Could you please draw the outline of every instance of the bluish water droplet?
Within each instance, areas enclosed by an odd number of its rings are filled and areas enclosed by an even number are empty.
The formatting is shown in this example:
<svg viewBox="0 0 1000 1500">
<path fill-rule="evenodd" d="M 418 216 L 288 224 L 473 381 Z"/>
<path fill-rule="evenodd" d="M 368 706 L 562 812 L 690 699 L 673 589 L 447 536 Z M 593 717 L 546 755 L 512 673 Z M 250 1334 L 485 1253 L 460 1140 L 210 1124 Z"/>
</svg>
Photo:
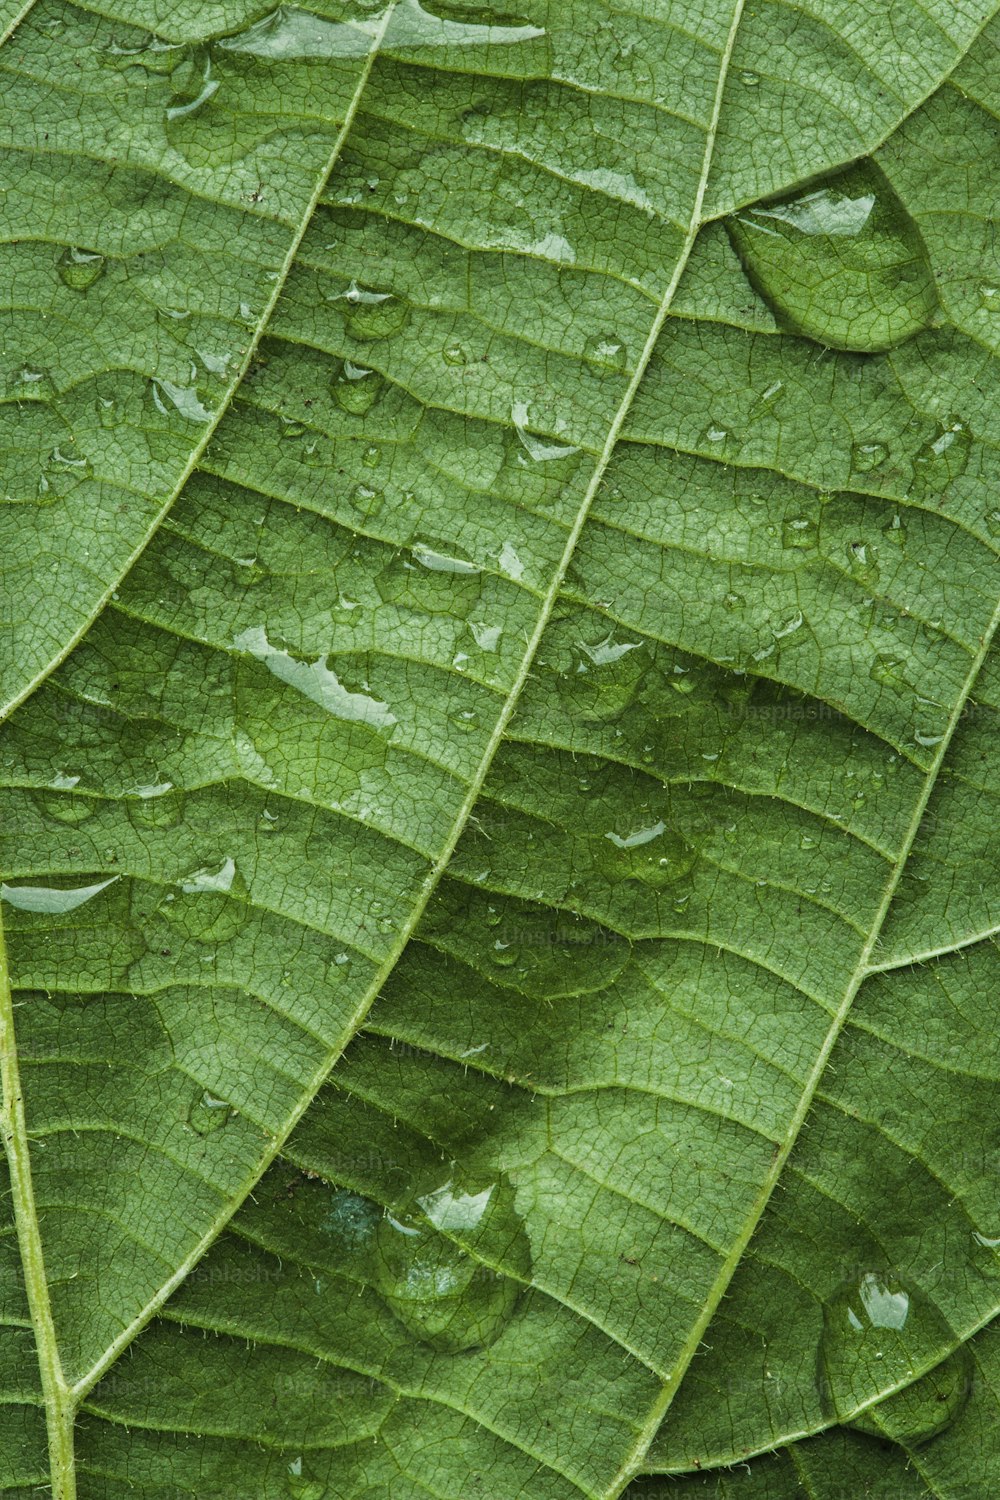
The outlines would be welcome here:
<svg viewBox="0 0 1000 1500">
<path fill-rule="evenodd" d="M 602 872 L 614 881 L 637 881 L 655 890 L 667 889 L 690 873 L 697 861 L 697 850 L 677 831 L 668 827 L 662 819 L 645 823 L 622 823 L 605 832 L 602 839 L 596 841 L 595 863 Z"/>
</svg>

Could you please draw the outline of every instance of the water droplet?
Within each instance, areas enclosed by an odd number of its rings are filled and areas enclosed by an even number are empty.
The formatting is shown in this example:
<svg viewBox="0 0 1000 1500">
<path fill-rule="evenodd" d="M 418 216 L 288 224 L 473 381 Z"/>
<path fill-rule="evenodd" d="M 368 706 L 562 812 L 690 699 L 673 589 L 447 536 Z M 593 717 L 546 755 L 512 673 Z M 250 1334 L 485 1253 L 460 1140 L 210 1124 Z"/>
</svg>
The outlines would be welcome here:
<svg viewBox="0 0 1000 1500">
<path fill-rule="evenodd" d="M 810 850 L 819 846 L 819 839 L 807 834 L 801 834 L 799 841 L 799 847 L 803 850 Z"/>
<path fill-rule="evenodd" d="M 99 253 L 68 247 L 60 256 L 57 263 L 60 279 L 70 288 L 77 291 L 86 291 L 99 279 L 105 270 L 106 258 Z"/>
<path fill-rule="evenodd" d="M 286 1486 L 288 1494 L 295 1500 L 330 1500 L 330 1493 L 325 1481 L 311 1477 L 309 1469 L 301 1455 L 288 1462 L 286 1473 Z"/>
<path fill-rule="evenodd" d="M 874 660 L 870 669 L 869 675 L 872 680 L 880 684 L 893 687 L 901 690 L 912 690 L 912 686 L 904 675 L 904 670 L 908 665 L 906 660 L 902 658 L 877 655 Z"/>
<path fill-rule="evenodd" d="M 919 449 L 913 460 L 913 493 L 920 498 L 940 501 L 951 483 L 966 472 L 973 440 L 971 432 L 961 418 L 952 415 L 945 423 L 939 424 L 936 434 Z"/>
<path fill-rule="evenodd" d="M 861 1413 L 856 1408 L 884 1388 L 911 1378 L 918 1367 L 928 1364 L 957 1341 L 939 1310 L 926 1295 L 893 1274 L 872 1269 L 844 1283 L 825 1307 L 820 1357 L 820 1385 L 825 1409 L 836 1419 L 864 1432 L 912 1447 L 931 1440 L 950 1426 L 967 1402 L 973 1361 L 963 1345 L 931 1370 Z"/>
<path fill-rule="evenodd" d="M 187 422 L 206 423 L 212 421 L 213 412 L 203 404 L 201 394 L 193 387 L 182 386 L 158 377 L 152 381 L 150 386 L 154 407 L 161 416 L 172 418 L 176 412 Z"/>
<path fill-rule="evenodd" d="M 849 569 L 852 577 L 867 585 L 874 586 L 879 582 L 880 571 L 876 549 L 869 543 L 855 539 L 847 544 L 846 552 Z"/>
<path fill-rule="evenodd" d="M 791 518 L 786 518 L 782 526 L 782 545 L 786 548 L 806 550 L 814 548 L 817 544 L 818 527 L 815 521 L 806 517 L 798 516 Z"/>
<path fill-rule="evenodd" d="M 183 934 L 199 942 L 214 944 L 227 941 L 236 935 L 248 918 L 247 888 L 232 858 L 226 856 L 215 864 L 196 868 L 179 882 L 177 888 L 166 895 L 159 905 L 159 912 Z"/>
<path fill-rule="evenodd" d="M 749 70 L 745 70 L 740 73 L 740 81 L 745 87 L 752 88 L 757 88 L 760 83 L 760 75 L 755 72 Z"/>
<path fill-rule="evenodd" d="M 384 377 L 372 369 L 354 364 L 350 361 L 344 361 L 341 370 L 334 380 L 332 388 L 334 399 L 340 408 L 351 415 L 364 416 L 372 408 L 379 396 L 385 383 Z"/>
<path fill-rule="evenodd" d="M 930 324 L 937 306 L 934 280 L 920 233 L 883 173 L 872 161 L 864 161 L 834 174 L 824 184 L 784 199 L 764 202 L 743 210 L 726 222 L 729 234 L 751 281 L 779 318 L 796 331 L 830 347 L 867 352 L 892 348 Z"/>
<path fill-rule="evenodd" d="M 226 1125 L 232 1113 L 231 1107 L 227 1101 L 217 1098 L 206 1090 L 197 1096 L 191 1105 L 188 1115 L 188 1123 L 197 1134 L 205 1136 L 213 1133 Z"/>
<path fill-rule="evenodd" d="M 409 304 L 392 293 L 362 287 L 353 279 L 346 289 L 327 299 L 338 305 L 344 316 L 346 332 L 358 342 L 374 342 L 391 336 L 403 329 L 409 314 Z"/>
<path fill-rule="evenodd" d="M 869 442 L 853 444 L 851 450 L 851 466 L 852 472 L 871 472 L 882 466 L 889 456 L 889 449 L 883 442 Z"/>
<path fill-rule="evenodd" d="M 371 468 L 376 468 L 381 464 L 382 458 L 382 452 L 381 448 L 374 444 L 369 446 L 365 449 L 362 459 L 365 466 Z"/>
<path fill-rule="evenodd" d="M 648 653 L 641 642 L 617 639 L 613 630 L 590 642 L 577 641 L 574 645 L 571 669 L 559 677 L 558 688 L 560 699 L 569 713 L 582 723 L 598 723 L 617 718 L 629 705 L 650 665 Z"/>
<path fill-rule="evenodd" d="M 748 419 L 751 423 L 773 414 L 780 401 L 784 386 L 784 382 L 780 380 L 774 380 L 751 402 L 748 412 Z"/>
<path fill-rule="evenodd" d="M 567 445 L 536 436 L 528 430 L 529 414 L 529 407 L 527 402 L 515 402 L 512 407 L 511 418 L 521 447 L 533 462 L 544 463 L 568 459 L 579 452 L 579 445 Z"/>
<path fill-rule="evenodd" d="M 531 1271 L 530 1247 L 510 1183 L 502 1176 L 490 1179 L 472 1177 L 453 1168 L 444 1181 L 422 1183 L 400 1209 L 384 1217 L 377 1229 L 373 1284 L 396 1318 L 420 1341 L 448 1354 L 493 1344 L 508 1324 L 522 1292 L 521 1284 L 498 1266 L 527 1281 Z"/>
<path fill-rule="evenodd" d="M 987 513 L 984 518 L 987 529 L 990 535 L 996 536 L 1000 535 L 1000 509 L 994 509 Z"/>
<path fill-rule="evenodd" d="M 933 748 L 941 744 L 945 736 L 944 731 L 939 731 L 929 728 L 916 728 L 914 732 L 915 743 L 922 748 Z"/>
<path fill-rule="evenodd" d="M 599 869 L 613 880 L 639 881 L 657 891 L 675 884 L 692 870 L 697 860 L 697 852 L 691 844 L 662 820 L 636 826 L 630 822 L 608 830 L 596 844 L 596 863 Z"/>
<path fill-rule="evenodd" d="M 792 615 L 781 620 L 778 625 L 772 627 L 772 634 L 776 640 L 783 640 L 797 632 L 803 626 L 804 618 L 801 612 L 797 611 Z"/>
<path fill-rule="evenodd" d="M 5 383 L 5 393 L 17 400 L 47 401 L 57 396 L 57 388 L 49 370 L 28 364 L 23 364 L 12 370 Z"/>
<path fill-rule="evenodd" d="M 465 349 L 460 345 L 456 344 L 452 344 L 445 347 L 442 352 L 442 357 L 445 363 L 452 366 L 463 366 L 468 363 L 468 355 Z"/>
<path fill-rule="evenodd" d="M 583 351 L 585 359 L 592 364 L 596 364 L 615 372 L 624 372 L 627 366 L 627 352 L 625 344 L 613 333 L 601 333 L 589 337 L 585 342 Z"/>
<path fill-rule="evenodd" d="M 68 826 L 77 826 L 93 815 L 99 805 L 97 799 L 83 795 L 75 795 L 64 785 L 37 790 L 32 793 L 32 800 L 42 814 Z M 69 783 L 70 787 L 76 784 L 79 778 L 70 778 Z"/>
<path fill-rule="evenodd" d="M 376 586 L 383 601 L 431 614 L 448 614 L 462 619 L 480 599 L 482 587 L 482 568 L 451 543 L 432 538 L 414 541 L 408 552 L 397 554 L 376 579 Z"/>
<path fill-rule="evenodd" d="M 169 829 L 177 826 L 183 820 L 185 795 L 182 791 L 173 788 L 169 782 L 157 784 L 135 788 L 128 798 L 127 807 L 130 820 L 137 831 L 152 829 Z"/>
<path fill-rule="evenodd" d="M 729 591 L 725 594 L 722 601 L 725 608 L 730 611 L 735 611 L 745 608 L 747 602 L 744 596 L 738 593 Z"/>
<path fill-rule="evenodd" d="M 351 692 L 327 664 L 329 656 L 323 655 L 312 662 L 302 661 L 270 642 L 263 627 L 252 627 L 241 632 L 233 640 L 234 649 L 247 653 L 263 664 L 273 676 L 291 687 L 338 719 L 364 724 L 379 730 L 390 730 L 398 721 L 388 705 L 366 692 Z"/>
<path fill-rule="evenodd" d="M 297 420 L 284 420 L 279 435 L 282 440 L 296 440 L 302 438 L 308 430 L 304 422 Z"/>
<path fill-rule="evenodd" d="M 897 511 L 882 529 L 882 536 L 888 541 L 897 546 L 904 547 L 907 539 L 907 530 L 902 517 Z"/>
<path fill-rule="evenodd" d="M 12 886 L 5 883 L 0 884 L 0 898 L 14 909 L 30 913 L 49 915 L 63 915 L 75 910 L 118 881 L 120 877 L 114 876 L 103 881 L 86 886 L 70 888 L 52 887 Z"/>
</svg>

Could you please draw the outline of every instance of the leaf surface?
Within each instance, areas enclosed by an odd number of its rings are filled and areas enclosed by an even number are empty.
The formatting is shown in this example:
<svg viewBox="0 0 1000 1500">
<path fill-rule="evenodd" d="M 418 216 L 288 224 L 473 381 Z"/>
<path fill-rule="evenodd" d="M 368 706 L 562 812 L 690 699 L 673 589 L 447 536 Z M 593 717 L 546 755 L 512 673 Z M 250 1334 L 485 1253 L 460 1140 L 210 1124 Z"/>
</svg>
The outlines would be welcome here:
<svg viewBox="0 0 1000 1500">
<path fill-rule="evenodd" d="M 2 1030 L 10 1185 L 0 1483 L 9 1494 L 182 1496 L 617 1496 L 644 1466 L 676 1475 L 792 1443 L 805 1454 L 870 1452 L 875 1440 L 836 1433 L 815 1374 L 824 1307 L 851 1276 L 897 1272 L 935 1304 L 907 1375 L 853 1382 L 857 1408 L 922 1377 L 996 1314 L 994 1046 L 980 1007 L 994 962 L 990 852 L 996 607 L 990 169 L 995 153 L 993 6 L 670 6 L 627 18 L 592 4 L 516 16 L 404 1 L 386 10 L 38 4 L 6 16 L 8 319 L 5 698 L 3 907 L 12 982 Z M 762 260 L 727 214 L 762 200 L 799 234 L 803 212 L 835 214 L 823 276 L 769 300 L 769 277 L 795 278 L 790 241 Z M 853 279 L 858 264 L 900 277 L 919 313 L 884 330 Z M 857 262 L 840 243 L 866 202 L 880 202 Z M 984 1421 L 978 1385 L 959 1421 Z"/>
</svg>

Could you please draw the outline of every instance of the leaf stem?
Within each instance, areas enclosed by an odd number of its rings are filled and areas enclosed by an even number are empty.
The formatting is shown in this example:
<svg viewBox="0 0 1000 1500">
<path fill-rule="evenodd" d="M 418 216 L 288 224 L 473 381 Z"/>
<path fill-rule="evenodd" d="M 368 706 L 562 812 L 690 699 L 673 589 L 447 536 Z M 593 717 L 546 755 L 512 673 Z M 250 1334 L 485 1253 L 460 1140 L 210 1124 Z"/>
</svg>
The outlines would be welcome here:
<svg viewBox="0 0 1000 1500">
<path fill-rule="evenodd" d="M 29 1146 L 14 1027 L 14 1010 L 3 922 L 0 911 L 0 1085 L 2 1092 L 0 1123 L 9 1170 L 12 1202 L 29 1310 L 35 1338 L 48 1435 L 52 1500 L 77 1500 L 73 1435 L 75 1403 L 63 1374 L 56 1337 L 31 1174 Z"/>
</svg>

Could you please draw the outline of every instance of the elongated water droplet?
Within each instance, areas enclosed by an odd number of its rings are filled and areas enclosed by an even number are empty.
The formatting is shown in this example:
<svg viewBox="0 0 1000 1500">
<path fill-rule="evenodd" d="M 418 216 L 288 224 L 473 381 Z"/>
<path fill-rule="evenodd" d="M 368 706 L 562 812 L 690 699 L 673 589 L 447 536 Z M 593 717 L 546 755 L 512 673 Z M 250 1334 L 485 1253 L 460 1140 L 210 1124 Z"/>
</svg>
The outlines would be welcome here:
<svg viewBox="0 0 1000 1500">
<path fill-rule="evenodd" d="M 892 348 L 930 324 L 937 306 L 933 275 L 919 231 L 881 170 L 869 160 L 836 173 L 823 183 L 784 199 L 763 202 L 741 211 L 726 222 L 730 237 L 754 286 L 785 325 L 829 347 L 866 352 Z"/>
<path fill-rule="evenodd" d="M 178 415 L 186 421 L 204 424 L 211 421 L 213 413 L 203 402 L 201 395 L 194 387 L 182 386 L 158 377 L 150 383 L 154 408 L 161 416 L 172 418 Z"/>
<path fill-rule="evenodd" d="M 99 279 L 105 270 L 106 260 L 104 256 L 96 252 L 69 247 L 59 256 L 58 267 L 60 278 L 70 288 L 77 291 L 85 291 Z"/>
<path fill-rule="evenodd" d="M 135 788 L 127 803 L 129 818 L 135 828 L 139 831 L 150 829 L 167 829 L 175 827 L 183 820 L 185 795 L 182 791 L 172 788 L 169 782 Z"/>
<path fill-rule="evenodd" d="M 35 914 L 61 915 L 68 913 L 87 903 L 108 887 L 116 883 L 120 877 L 114 876 L 103 881 L 82 887 L 66 888 L 0 884 L 0 897 L 14 909 Z"/>
<path fill-rule="evenodd" d="M 377 1228 L 373 1285 L 402 1325 L 420 1341 L 444 1352 L 454 1353 L 494 1343 L 509 1322 L 523 1289 L 519 1281 L 498 1268 L 502 1266 L 526 1281 L 531 1271 L 530 1249 L 511 1184 L 504 1178 L 472 1178 L 453 1167 L 444 1179 L 419 1186 L 400 1210 L 386 1215 Z"/>
<path fill-rule="evenodd" d="M 68 785 L 58 780 L 51 787 L 37 790 L 32 793 L 32 801 L 44 815 L 69 826 L 76 826 L 84 822 L 96 811 L 99 802 L 91 797 L 75 794 L 71 790 L 79 778 L 66 778 Z"/>
<path fill-rule="evenodd" d="M 432 614 L 448 614 L 463 619 L 479 601 L 482 593 L 482 568 L 452 543 L 430 537 L 414 542 L 408 552 L 398 554 L 376 578 L 376 586 L 384 602 Z"/>
<path fill-rule="evenodd" d="M 820 1385 L 824 1406 L 831 1416 L 861 1431 L 911 1446 L 929 1441 L 950 1426 L 965 1405 L 970 1389 L 971 1357 L 964 1345 L 922 1376 L 917 1372 L 957 1342 L 939 1310 L 925 1294 L 892 1273 L 871 1269 L 845 1283 L 825 1307 L 820 1357 Z M 911 1383 L 861 1412 L 856 1409 L 880 1390 L 911 1379 Z"/>
</svg>

